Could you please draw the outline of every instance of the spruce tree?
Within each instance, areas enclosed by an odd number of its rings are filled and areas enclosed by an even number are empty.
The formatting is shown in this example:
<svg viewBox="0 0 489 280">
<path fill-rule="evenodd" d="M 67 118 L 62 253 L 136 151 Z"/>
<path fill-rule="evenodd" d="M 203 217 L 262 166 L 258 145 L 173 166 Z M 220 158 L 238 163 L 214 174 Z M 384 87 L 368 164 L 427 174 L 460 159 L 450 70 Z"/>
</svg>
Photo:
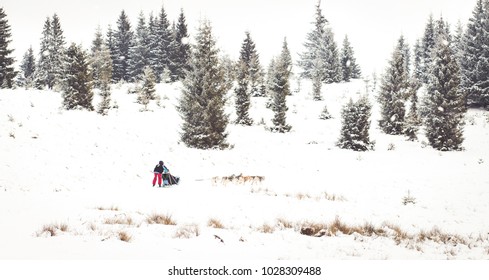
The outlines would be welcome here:
<svg viewBox="0 0 489 280">
<path fill-rule="evenodd" d="M 186 76 L 186 72 L 190 70 L 190 64 L 191 48 L 189 42 L 189 37 L 187 24 L 183 9 L 182 9 L 179 16 L 177 23 L 175 27 L 171 49 L 170 70 L 172 74 L 172 80 L 183 80 Z"/>
<path fill-rule="evenodd" d="M 478 0 L 472 16 L 469 20 L 464 38 L 464 46 L 463 59 L 461 60 L 462 80 L 462 84 L 463 90 L 467 92 L 467 103 L 471 106 L 478 106 L 482 107 L 489 106 L 489 9 L 489 0 Z"/>
<path fill-rule="evenodd" d="M 14 84 L 14 79 L 17 73 L 16 72 L 13 65 L 15 61 L 11 55 L 14 49 L 10 49 L 9 45 L 11 42 L 11 28 L 8 22 L 6 13 L 2 7 L 0 7 L 0 88 L 12 88 Z"/>
<path fill-rule="evenodd" d="M 53 81 L 52 83 L 53 78 L 50 74 L 51 65 L 50 54 L 51 53 L 50 48 L 51 26 L 51 19 L 48 17 L 44 23 L 40 45 L 38 63 L 36 67 L 35 78 L 35 84 L 37 88 L 41 89 L 44 87 L 52 87 Z"/>
<path fill-rule="evenodd" d="M 244 62 L 247 69 L 247 73 L 246 77 L 249 81 L 250 91 L 251 96 L 262 96 L 261 88 L 263 84 L 262 70 L 259 59 L 259 55 L 256 49 L 255 43 L 254 43 L 249 32 L 245 32 L 245 38 L 242 45 L 240 52 L 240 61 Z"/>
<path fill-rule="evenodd" d="M 342 123 L 340 137 L 337 143 L 337 146 L 343 149 L 350 149 L 356 151 L 363 151 L 372 150 L 375 143 L 371 141 L 369 135 L 371 111 L 371 106 L 366 96 L 362 96 L 356 103 L 351 98 L 349 101 L 342 109 L 341 113 L 342 119 Z"/>
<path fill-rule="evenodd" d="M 166 11 L 162 5 L 159 16 L 156 23 L 157 48 L 156 50 L 157 60 L 158 62 L 155 69 L 155 74 L 158 78 L 159 81 L 165 69 L 169 69 L 171 62 L 170 60 L 171 52 L 170 46 L 172 41 L 172 33 L 170 27 L 170 23 L 167 16 Z"/>
<path fill-rule="evenodd" d="M 138 96 L 138 103 L 139 103 L 145 106 L 144 107 L 143 111 L 147 111 L 148 109 L 147 107 L 150 101 L 156 99 L 156 95 L 155 94 L 156 90 L 155 88 L 156 78 L 154 73 L 150 66 L 146 66 L 144 69 L 144 74 L 142 78 L 142 86 Z"/>
<path fill-rule="evenodd" d="M 108 47 L 103 43 L 99 52 L 98 50 L 95 54 L 98 73 L 98 86 L 100 90 L 101 101 L 98 105 L 97 109 L 97 113 L 103 115 L 107 115 L 108 111 L 111 107 L 111 93 L 112 67 L 112 61 L 110 55 L 110 51 Z"/>
<path fill-rule="evenodd" d="M 20 67 L 21 72 L 18 76 L 17 84 L 20 86 L 24 87 L 29 88 L 34 86 L 34 75 L 36 67 L 35 63 L 35 59 L 32 47 L 29 47 L 29 48 L 24 55 Z"/>
<path fill-rule="evenodd" d="M 53 79 L 51 87 L 60 89 L 64 75 L 65 64 L 66 59 L 65 46 L 65 40 L 61 26 L 60 20 L 56 13 L 54 14 L 51 22 L 51 26 L 50 57 L 51 64 L 52 66 L 51 71 Z"/>
<path fill-rule="evenodd" d="M 353 49 L 346 35 L 343 41 L 343 45 L 341 54 L 340 61 L 342 71 L 342 81 L 348 82 L 352 79 L 358 79 L 361 75 L 361 71 L 358 65 L 357 65 Z"/>
<path fill-rule="evenodd" d="M 321 93 L 323 72 L 324 69 L 323 64 L 323 63 L 319 56 L 318 56 L 314 62 L 313 66 L 314 66 L 312 72 L 313 100 L 318 101 L 324 100 Z"/>
<path fill-rule="evenodd" d="M 105 44 L 107 47 L 110 53 L 111 64 L 113 69 L 112 70 L 112 75 L 111 80 L 112 82 L 116 82 L 118 81 L 115 75 L 114 74 L 114 65 L 117 61 L 117 53 L 115 40 L 115 36 L 111 26 L 109 24 L 106 35 Z"/>
<path fill-rule="evenodd" d="M 408 95 L 410 91 L 410 87 L 406 65 L 403 47 L 401 43 L 398 42 L 388 66 L 382 78 L 378 99 L 381 109 L 381 118 L 379 121 L 379 125 L 384 132 L 388 134 L 398 135 L 403 133 L 405 117 L 405 99 Z"/>
<path fill-rule="evenodd" d="M 290 93 L 289 79 L 290 71 L 290 54 L 287 47 L 286 40 L 284 40 L 282 51 L 279 57 L 275 62 L 275 69 L 274 69 L 271 83 L 272 83 L 271 91 L 272 95 L 272 109 L 274 112 L 274 116 L 272 120 L 273 126 L 269 129 L 273 132 L 285 133 L 291 131 L 291 126 L 286 123 L 286 113 L 288 110 L 286 103 L 286 98 Z"/>
<path fill-rule="evenodd" d="M 71 44 L 67 51 L 65 74 L 62 87 L 63 107 L 67 110 L 81 109 L 94 110 L 92 103 L 93 95 L 88 63 L 86 55 L 81 46 L 77 46 L 76 44 Z"/>
<path fill-rule="evenodd" d="M 114 33 L 113 39 L 114 37 L 113 72 L 113 79 L 116 81 L 125 81 L 127 82 L 131 80 L 130 71 L 129 65 L 131 60 L 130 51 L 133 45 L 133 39 L 134 35 L 131 29 L 130 22 L 124 10 L 123 10 L 120 15 L 117 22 L 117 29 Z"/>
<path fill-rule="evenodd" d="M 149 31 L 145 19 L 144 15 L 141 11 L 138 20 L 138 24 L 136 28 L 136 32 L 134 40 L 134 44 L 130 50 L 130 54 L 131 58 L 129 67 L 130 75 L 133 81 L 140 80 L 143 75 L 145 67 L 151 65 L 149 60 L 150 56 L 150 52 L 149 45 L 150 47 L 149 35 Z"/>
<path fill-rule="evenodd" d="M 209 149 L 216 148 L 223 149 L 228 147 L 226 140 L 227 136 L 226 129 L 228 122 L 228 116 L 224 113 L 226 89 L 223 70 L 219 62 L 219 51 L 216 46 L 216 42 L 213 37 L 210 22 L 204 20 L 199 26 L 195 40 L 196 41 L 190 62 L 190 70 L 186 73 L 186 77 L 183 82 L 182 95 L 180 99 L 178 108 L 183 120 L 181 138 L 182 142 L 190 147 L 202 149 Z"/>
<path fill-rule="evenodd" d="M 460 70 L 448 38 L 448 34 L 444 34 L 438 37 L 433 54 L 433 63 L 430 78 L 428 85 L 428 92 L 425 100 L 425 104 L 428 114 L 424 119 L 426 131 L 426 136 L 431 146 L 436 149 L 444 151 L 461 149 L 461 145 L 463 141 L 463 121 L 466 110 L 465 97 L 464 93 L 459 89 L 460 81 Z"/>
<path fill-rule="evenodd" d="M 430 15 L 428 21 L 426 25 L 424 34 L 422 38 L 421 45 L 422 63 L 420 68 L 422 73 L 423 73 L 422 78 L 422 82 L 426 84 L 428 82 L 429 74 L 429 70 L 431 66 L 432 62 L 432 51 L 435 46 L 435 25 L 432 14 Z"/>
<path fill-rule="evenodd" d="M 237 124 L 246 125 L 252 125 L 253 121 L 249 116 L 250 101 L 249 82 L 248 78 L 249 70 L 244 61 L 240 60 L 238 63 L 237 86 L 235 89 L 235 93 L 236 97 L 235 105 L 237 117 L 236 122 Z"/>
</svg>

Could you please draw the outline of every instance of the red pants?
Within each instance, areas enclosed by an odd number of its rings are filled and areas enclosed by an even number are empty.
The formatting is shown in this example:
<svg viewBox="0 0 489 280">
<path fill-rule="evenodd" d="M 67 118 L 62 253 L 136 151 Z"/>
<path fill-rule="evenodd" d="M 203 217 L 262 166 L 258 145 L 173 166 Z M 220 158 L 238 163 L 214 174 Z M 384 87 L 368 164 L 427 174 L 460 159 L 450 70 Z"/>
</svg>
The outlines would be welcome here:
<svg viewBox="0 0 489 280">
<path fill-rule="evenodd" d="M 153 184 L 154 187 L 156 183 L 157 178 L 158 180 L 158 185 L 161 186 L 162 182 L 162 174 L 160 173 L 156 173 L 155 171 L 154 175 Z"/>
</svg>

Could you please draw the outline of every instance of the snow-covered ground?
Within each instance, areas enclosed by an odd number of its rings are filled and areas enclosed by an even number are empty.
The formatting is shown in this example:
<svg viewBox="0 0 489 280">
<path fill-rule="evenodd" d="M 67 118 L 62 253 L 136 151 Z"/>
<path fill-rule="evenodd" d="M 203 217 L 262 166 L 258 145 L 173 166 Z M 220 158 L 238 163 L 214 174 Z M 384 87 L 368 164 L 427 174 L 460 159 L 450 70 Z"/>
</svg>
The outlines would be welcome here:
<svg viewBox="0 0 489 280">
<path fill-rule="evenodd" d="M 304 81 L 300 91 L 288 97 L 288 121 L 294 131 L 284 134 L 269 133 L 265 128 L 274 114 L 265 107 L 266 98 L 253 98 L 250 114 L 256 125 L 246 127 L 230 124 L 228 141 L 235 147 L 225 151 L 191 149 L 179 142 L 180 117 L 175 109 L 180 92 L 180 84 L 158 85 L 157 92 L 161 99 L 159 106 L 152 102 L 150 112 L 142 112 L 134 94 L 128 94 L 128 85 L 114 85 L 112 98 L 119 106 L 104 117 L 93 112 L 61 110 L 61 93 L 46 91 L 17 89 L 0 91 L 0 259 L 214 259 L 241 260 L 264 259 L 273 260 L 414 259 L 489 259 L 489 111 L 468 110 L 463 152 L 440 152 L 428 147 L 421 130 L 419 142 L 408 142 L 404 137 L 384 135 L 377 127 L 378 108 L 373 92 L 370 97 L 374 106 L 370 138 L 376 141 L 375 151 L 355 152 L 335 147 L 341 127 L 340 107 L 365 89 L 365 84 L 359 80 L 351 83 L 323 86 L 324 102 L 313 101 L 310 94 L 310 85 Z M 181 185 L 166 188 L 152 188 L 152 168 L 162 159 L 174 174 L 182 178 Z M 265 176 L 262 182 L 223 182 L 219 178 L 232 175 Z M 321 237 L 303 235 L 300 230 L 316 225 L 326 229 Z M 333 117 L 330 121 L 318 119 L 325 103 Z M 173 221 L 170 225 L 156 223 L 157 217 Z M 228 111 L 233 119 L 234 105 L 230 97 Z M 349 230 L 338 230 L 340 224 Z"/>
</svg>

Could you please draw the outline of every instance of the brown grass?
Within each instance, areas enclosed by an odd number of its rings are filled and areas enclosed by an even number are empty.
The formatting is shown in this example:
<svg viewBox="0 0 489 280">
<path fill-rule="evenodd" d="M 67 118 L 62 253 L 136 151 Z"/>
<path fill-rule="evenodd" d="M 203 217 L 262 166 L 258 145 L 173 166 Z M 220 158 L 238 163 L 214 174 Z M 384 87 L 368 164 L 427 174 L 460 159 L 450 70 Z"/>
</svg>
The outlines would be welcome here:
<svg viewBox="0 0 489 280">
<path fill-rule="evenodd" d="M 276 229 L 272 226 L 266 223 L 265 223 L 257 229 L 259 230 L 259 231 L 263 233 L 273 233 L 275 230 Z"/>
<path fill-rule="evenodd" d="M 282 228 L 294 228 L 294 223 L 290 221 L 285 219 L 286 218 L 277 218 L 277 225 Z"/>
<path fill-rule="evenodd" d="M 124 231 L 120 231 L 118 234 L 118 238 L 122 241 L 126 242 L 130 242 L 132 240 L 132 236 L 128 234 L 128 233 Z"/>
<path fill-rule="evenodd" d="M 146 221 L 150 224 L 154 224 L 171 225 L 175 225 L 177 224 L 175 220 L 173 219 L 171 214 L 160 214 L 154 213 L 147 217 Z"/>
<path fill-rule="evenodd" d="M 225 228 L 221 221 L 217 219 L 213 218 L 210 218 L 207 224 L 210 227 L 216 228 L 223 229 Z"/>
<path fill-rule="evenodd" d="M 116 206 L 104 207 L 100 206 L 96 208 L 97 210 L 104 211 L 119 211 L 119 208 Z"/>
<path fill-rule="evenodd" d="M 63 232 L 67 232 L 68 231 L 68 227 L 67 224 L 61 223 L 57 223 L 59 224 L 54 224 L 44 225 L 40 232 L 37 233 L 38 238 L 39 237 L 45 235 L 53 236 L 57 236 L 59 231 Z"/>
<path fill-rule="evenodd" d="M 131 217 L 125 216 L 123 217 L 118 216 L 114 217 L 105 219 L 104 223 L 114 225 L 114 224 L 129 225 L 134 225 L 134 222 Z"/>
</svg>

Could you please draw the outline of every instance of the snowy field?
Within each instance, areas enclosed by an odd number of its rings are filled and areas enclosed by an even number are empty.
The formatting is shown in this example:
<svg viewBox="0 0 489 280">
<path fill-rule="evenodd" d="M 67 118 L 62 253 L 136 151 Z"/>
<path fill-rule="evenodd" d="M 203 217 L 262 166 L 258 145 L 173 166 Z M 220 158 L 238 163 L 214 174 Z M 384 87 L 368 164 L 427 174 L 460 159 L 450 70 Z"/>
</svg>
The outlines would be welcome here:
<svg viewBox="0 0 489 280">
<path fill-rule="evenodd" d="M 288 97 L 288 122 L 293 128 L 292 132 L 284 134 L 269 133 L 265 128 L 271 121 L 273 113 L 265 108 L 266 98 L 252 98 L 251 116 L 256 125 L 246 127 L 230 124 L 228 141 L 235 148 L 223 151 L 189 149 L 179 142 L 180 117 L 175 109 L 181 84 L 157 85 L 157 93 L 161 98 L 160 104 L 152 103 L 150 112 L 142 112 L 134 94 L 128 94 L 128 85 L 114 85 L 112 97 L 118 107 L 104 117 L 93 112 L 61 110 L 61 93 L 22 89 L 0 90 L 0 259 L 150 259 L 305 260 L 385 259 L 394 260 L 489 259 L 489 111 L 468 110 L 463 152 L 440 152 L 428 147 L 421 130 L 418 142 L 407 142 L 404 137 L 384 135 L 377 127 L 378 105 L 372 92 L 369 97 L 374 105 L 370 137 L 376 142 L 375 151 L 355 152 L 335 147 L 341 127 L 340 107 L 366 89 L 363 81 L 323 86 L 324 102 L 313 101 L 310 94 L 310 85 L 304 81 L 300 91 Z M 173 174 L 181 177 L 181 185 L 164 188 L 152 188 L 152 168 L 162 159 Z M 232 175 L 265 176 L 262 182 L 226 182 L 220 178 Z M 321 121 L 318 117 L 326 103 L 333 119 Z M 234 119 L 234 101 L 230 95 L 228 111 Z M 298 86 L 292 81 L 292 90 Z"/>
</svg>

